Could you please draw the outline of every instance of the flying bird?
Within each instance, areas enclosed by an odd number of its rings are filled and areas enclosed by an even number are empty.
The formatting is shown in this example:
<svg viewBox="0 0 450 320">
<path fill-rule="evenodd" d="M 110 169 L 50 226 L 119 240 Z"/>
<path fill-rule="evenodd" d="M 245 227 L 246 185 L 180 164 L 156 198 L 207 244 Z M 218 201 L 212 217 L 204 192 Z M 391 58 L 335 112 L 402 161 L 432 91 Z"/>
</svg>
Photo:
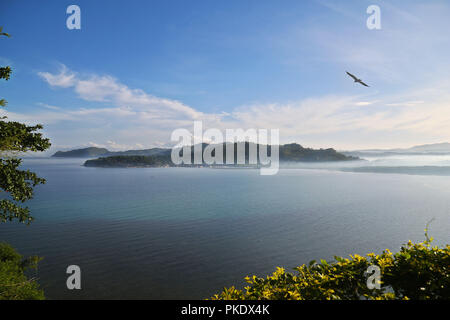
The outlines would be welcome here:
<svg viewBox="0 0 450 320">
<path fill-rule="evenodd" d="M 368 87 L 370 87 L 362 81 L 363 80 L 357 78 L 357 77 L 350 73 L 346 71 L 347 74 L 354 79 L 354 82 L 360 83 L 360 84 L 365 86 Z"/>
</svg>

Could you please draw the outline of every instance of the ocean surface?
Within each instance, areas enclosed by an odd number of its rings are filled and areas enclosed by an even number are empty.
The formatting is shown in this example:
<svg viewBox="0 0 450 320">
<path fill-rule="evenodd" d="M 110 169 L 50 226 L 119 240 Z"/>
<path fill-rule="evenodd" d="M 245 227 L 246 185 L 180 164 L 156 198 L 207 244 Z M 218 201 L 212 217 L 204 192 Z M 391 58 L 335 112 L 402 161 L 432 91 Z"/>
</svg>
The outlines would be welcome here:
<svg viewBox="0 0 450 320">
<path fill-rule="evenodd" d="M 248 275 L 266 276 L 280 266 L 290 269 L 314 259 L 332 260 L 334 255 L 363 254 L 388 248 L 395 252 L 408 240 L 423 241 L 426 223 L 434 218 L 430 226 L 430 234 L 438 245 L 450 244 L 450 156 L 401 156 L 369 159 L 365 161 L 333 165 L 315 164 L 282 169 L 275 176 L 262 176 L 254 169 L 142 168 L 116 169 L 82 167 L 83 159 L 25 159 L 23 167 L 34 171 L 47 180 L 47 184 L 36 187 L 35 198 L 27 203 L 36 220 L 29 226 L 16 223 L 0 224 L 0 240 L 10 243 L 24 255 L 38 255 L 44 257 L 33 277 L 37 276 L 49 299 L 206 299 L 226 286 L 245 286 L 243 278 Z M 66 268 L 70 265 L 80 265 L 82 276 L 82 290 L 66 289 Z"/>
</svg>

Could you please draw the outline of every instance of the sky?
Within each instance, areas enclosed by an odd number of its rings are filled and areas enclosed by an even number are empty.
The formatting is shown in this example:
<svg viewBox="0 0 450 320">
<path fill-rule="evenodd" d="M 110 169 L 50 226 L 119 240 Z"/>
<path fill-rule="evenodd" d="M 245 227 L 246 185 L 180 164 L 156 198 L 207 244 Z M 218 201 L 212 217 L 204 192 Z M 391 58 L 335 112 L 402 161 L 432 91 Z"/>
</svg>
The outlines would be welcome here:
<svg viewBox="0 0 450 320">
<path fill-rule="evenodd" d="M 52 140 L 52 151 L 91 146 L 105 147 L 111 150 L 139 149 L 174 145 L 170 138 L 174 129 L 185 128 L 193 131 L 193 121 L 203 121 L 204 128 L 233 129 L 280 129 L 280 143 L 296 142 L 307 147 L 349 150 L 376 148 L 393 148 L 450 141 L 450 1 L 394 1 L 361 0 L 349 1 L 316 0 L 302 1 L 231 0 L 223 1 L 136 1 L 64 1 L 0 0 L 0 26 L 13 37 L 0 39 L 0 66 L 10 65 L 13 70 L 11 80 L 0 82 L 0 96 L 8 101 L 8 106 L 0 112 L 11 120 L 44 125 L 44 134 Z M 77 4 L 81 10 L 81 30 L 69 30 L 66 25 L 68 5 Z M 381 13 L 381 29 L 368 29 L 366 22 L 370 15 L 366 11 L 369 5 L 378 5 Z M 371 87 L 365 87 L 353 82 L 345 71 L 355 74 Z"/>
</svg>

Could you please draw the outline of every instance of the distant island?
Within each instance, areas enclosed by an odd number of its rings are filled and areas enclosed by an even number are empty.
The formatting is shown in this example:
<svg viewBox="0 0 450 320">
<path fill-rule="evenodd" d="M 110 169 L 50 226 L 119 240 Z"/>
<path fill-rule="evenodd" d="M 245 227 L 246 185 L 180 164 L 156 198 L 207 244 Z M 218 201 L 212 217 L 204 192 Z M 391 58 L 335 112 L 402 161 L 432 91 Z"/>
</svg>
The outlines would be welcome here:
<svg viewBox="0 0 450 320">
<path fill-rule="evenodd" d="M 445 143 L 440 143 L 420 145 L 414 146 L 410 148 L 383 149 L 368 149 L 364 150 L 344 151 L 339 151 L 343 154 L 350 156 L 364 157 L 377 156 L 407 155 L 450 155 L 450 143 L 444 142 Z"/>
<path fill-rule="evenodd" d="M 192 164 L 175 165 L 171 159 L 172 149 L 166 148 L 155 148 L 143 150 L 133 150 L 117 152 L 112 152 L 106 149 L 100 148 L 88 148 L 56 153 L 52 157 L 97 157 L 96 159 L 92 159 L 85 161 L 84 166 L 89 167 L 173 167 L 196 167 L 200 166 L 217 167 L 258 167 L 260 162 L 258 156 L 258 164 L 249 164 L 249 152 L 251 143 L 245 142 L 234 143 L 234 164 L 221 164 L 208 165 L 204 163 L 200 164 Z M 280 163 L 313 162 L 327 162 L 359 160 L 358 157 L 344 155 L 331 148 L 327 149 L 319 149 L 305 148 L 298 144 L 293 143 L 279 146 L 279 157 Z M 239 144 L 245 144 L 245 164 L 237 164 L 237 149 Z M 190 150 L 192 162 L 193 163 L 193 154 L 194 147 L 191 145 Z M 225 147 L 223 157 L 225 163 L 226 157 L 226 149 Z M 208 144 L 202 144 L 202 150 L 208 146 Z M 270 156 L 271 146 L 267 146 Z M 256 144 L 256 149 L 259 150 L 260 145 Z"/>
<path fill-rule="evenodd" d="M 52 155 L 52 157 L 75 158 L 94 158 L 98 157 L 119 156 L 151 156 L 161 154 L 170 154 L 172 149 L 164 148 L 155 148 L 139 150 L 118 151 L 114 152 L 104 148 L 92 147 L 77 149 L 69 151 L 59 151 Z"/>
</svg>

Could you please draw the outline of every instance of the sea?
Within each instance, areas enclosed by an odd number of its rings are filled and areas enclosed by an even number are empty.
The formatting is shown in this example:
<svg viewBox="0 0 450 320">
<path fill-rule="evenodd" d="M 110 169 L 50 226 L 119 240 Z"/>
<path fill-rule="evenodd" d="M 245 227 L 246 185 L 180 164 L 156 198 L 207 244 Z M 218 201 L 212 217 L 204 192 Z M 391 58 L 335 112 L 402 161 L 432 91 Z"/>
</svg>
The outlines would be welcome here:
<svg viewBox="0 0 450 320">
<path fill-rule="evenodd" d="M 22 168 L 31 170 L 47 180 L 47 184 L 36 186 L 34 198 L 26 203 L 35 219 L 30 225 L 13 222 L 0 224 L 0 241 L 9 243 L 25 256 L 37 255 L 43 258 L 37 269 L 29 275 L 37 278 L 48 299 L 206 299 L 228 286 L 245 287 L 244 277 L 254 275 L 265 277 L 281 266 L 288 271 L 312 260 L 333 261 L 334 257 L 373 252 L 380 253 L 387 248 L 396 253 L 407 240 L 425 241 L 424 230 L 429 223 L 429 234 L 440 247 L 450 242 L 450 155 L 402 156 L 398 155 L 342 163 L 290 165 L 282 167 L 275 176 L 261 175 L 258 169 L 164 168 L 95 168 L 83 166 L 85 159 L 39 158 L 24 159 Z M 81 290 L 68 290 L 66 283 L 68 276 L 67 267 L 75 264 L 81 268 Z"/>
</svg>

